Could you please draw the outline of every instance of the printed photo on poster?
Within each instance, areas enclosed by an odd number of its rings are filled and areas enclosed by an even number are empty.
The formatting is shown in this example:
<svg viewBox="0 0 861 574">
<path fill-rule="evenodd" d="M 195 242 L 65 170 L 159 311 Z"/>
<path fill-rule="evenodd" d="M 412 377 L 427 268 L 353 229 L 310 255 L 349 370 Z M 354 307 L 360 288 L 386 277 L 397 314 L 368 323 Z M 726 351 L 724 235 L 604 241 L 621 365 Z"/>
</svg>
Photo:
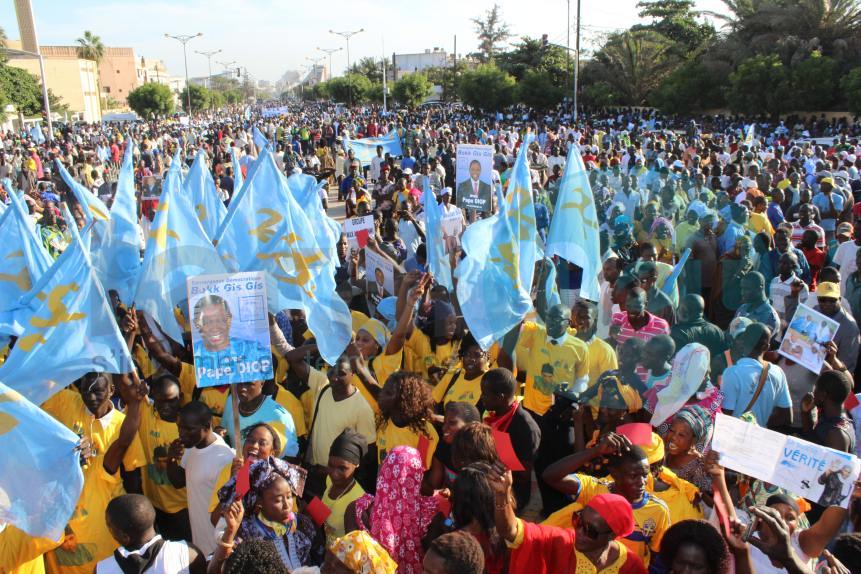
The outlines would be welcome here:
<svg viewBox="0 0 861 574">
<path fill-rule="evenodd" d="M 365 264 L 368 295 L 375 305 L 382 299 L 394 294 L 394 267 L 391 261 L 383 257 L 374 251 L 366 248 L 364 251 L 365 255 Z"/>
<path fill-rule="evenodd" d="M 352 218 L 344 220 L 344 231 L 348 244 L 351 249 L 359 249 L 363 248 L 367 245 L 369 237 L 373 237 L 375 231 L 373 214 Z"/>
<path fill-rule="evenodd" d="M 446 253 L 449 253 L 460 245 L 460 238 L 464 230 L 464 218 L 461 210 L 456 208 L 448 212 L 443 212 L 442 215 L 441 225 Z"/>
<path fill-rule="evenodd" d="M 836 321 L 803 304 L 799 304 L 795 314 L 790 322 L 778 351 L 783 356 L 795 362 L 800 364 L 814 373 L 819 374 L 825 361 L 825 345 L 834 339 L 839 325 Z"/>
<path fill-rule="evenodd" d="M 188 278 L 187 282 L 195 371 L 198 387 L 204 387 L 269 379 L 274 377 L 270 344 L 265 280 L 262 272 L 246 272 L 234 274 L 206 275 Z"/>
<path fill-rule="evenodd" d="M 490 211 L 491 207 L 492 187 L 491 177 L 493 164 L 493 147 L 488 145 L 461 144 L 457 146 L 456 180 L 456 197 L 457 205 L 463 208 L 480 211 Z"/>
</svg>

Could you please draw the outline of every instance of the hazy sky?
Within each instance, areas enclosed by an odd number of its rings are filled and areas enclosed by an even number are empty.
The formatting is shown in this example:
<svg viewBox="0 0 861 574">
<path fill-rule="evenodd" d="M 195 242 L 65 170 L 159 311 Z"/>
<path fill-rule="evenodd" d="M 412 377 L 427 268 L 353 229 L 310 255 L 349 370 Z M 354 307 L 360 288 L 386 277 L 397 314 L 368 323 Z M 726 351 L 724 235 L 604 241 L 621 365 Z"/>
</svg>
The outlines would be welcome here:
<svg viewBox="0 0 861 574">
<path fill-rule="evenodd" d="M 48 45 L 71 45 L 87 29 L 100 36 L 106 46 L 132 46 L 136 55 L 162 59 L 172 74 L 183 75 L 183 49 L 177 41 L 165 38 L 163 34 L 204 34 L 188 43 L 189 76 L 206 75 L 207 59 L 193 51 L 224 50 L 213 58 L 213 73 L 223 69 L 214 62 L 238 60 L 255 77 L 276 81 L 286 70 L 312 64 L 306 58 L 326 56 L 315 49 L 345 46 L 344 40 L 328 31 L 366 30 L 350 40 L 351 61 L 364 57 L 419 52 L 438 46 L 451 53 L 456 34 L 459 55 L 477 50 L 477 42 L 471 18 L 481 15 L 494 4 L 492 0 L 437 0 L 418 2 L 399 0 L 319 0 L 308 2 L 285 0 L 32 0 L 40 43 Z M 515 38 L 521 35 L 539 37 L 546 32 L 551 42 L 565 44 L 567 0 L 496 0 Z M 637 22 L 637 0 L 582 0 L 582 46 L 594 45 L 605 34 Z M 9 38 L 19 38 L 13 0 L 0 0 L 0 23 Z M 697 0 L 697 8 L 719 12 L 724 7 L 720 0 Z M 346 67 L 346 50 L 333 55 L 333 67 L 336 75 Z M 572 0 L 571 9 L 573 26 L 576 1 Z"/>
</svg>

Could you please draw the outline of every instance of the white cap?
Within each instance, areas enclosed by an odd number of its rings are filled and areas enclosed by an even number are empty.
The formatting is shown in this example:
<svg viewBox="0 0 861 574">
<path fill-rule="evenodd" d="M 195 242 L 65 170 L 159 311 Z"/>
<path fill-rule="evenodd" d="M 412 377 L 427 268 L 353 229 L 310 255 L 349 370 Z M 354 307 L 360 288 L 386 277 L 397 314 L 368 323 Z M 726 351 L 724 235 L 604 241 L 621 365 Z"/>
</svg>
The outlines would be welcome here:
<svg viewBox="0 0 861 574">
<path fill-rule="evenodd" d="M 440 195 L 440 196 L 451 195 L 452 191 L 452 188 L 450 187 L 445 187 L 441 190 Z"/>
</svg>

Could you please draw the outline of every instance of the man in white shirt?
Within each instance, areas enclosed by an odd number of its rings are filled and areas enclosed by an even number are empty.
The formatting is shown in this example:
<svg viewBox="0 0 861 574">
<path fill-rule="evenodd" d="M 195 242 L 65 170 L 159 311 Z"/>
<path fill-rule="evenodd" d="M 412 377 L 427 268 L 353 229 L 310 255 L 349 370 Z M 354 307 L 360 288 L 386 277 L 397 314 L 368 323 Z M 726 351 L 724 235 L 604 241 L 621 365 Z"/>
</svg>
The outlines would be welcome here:
<svg viewBox="0 0 861 574">
<path fill-rule="evenodd" d="M 198 401 L 192 401 L 181 409 L 177 424 L 180 438 L 171 444 L 168 454 L 169 458 L 167 472 L 171 484 L 177 488 L 186 487 L 188 500 L 189 517 L 192 531 L 192 540 L 205 556 L 211 555 L 216 549 L 214 529 L 210 520 L 209 505 L 220 470 L 230 464 L 234 456 L 234 450 L 228 446 L 220 436 L 211 431 L 211 411 L 207 405 Z"/>
<path fill-rule="evenodd" d="M 383 156 L 383 147 L 378 145 L 376 148 L 376 156 L 371 160 L 370 173 L 370 179 L 373 181 L 377 181 L 380 179 L 381 169 L 382 164 L 385 160 Z"/>
<path fill-rule="evenodd" d="M 138 574 L 202 574 L 206 572 L 206 558 L 195 546 L 183 541 L 167 541 L 155 532 L 154 524 L 156 514 L 152 503 L 144 496 L 136 494 L 125 494 L 111 500 L 107 505 L 105 516 L 107 526 L 112 536 L 120 545 L 112 555 L 98 563 L 95 570 L 96 574 L 126 574 L 130 572 Z"/>
</svg>

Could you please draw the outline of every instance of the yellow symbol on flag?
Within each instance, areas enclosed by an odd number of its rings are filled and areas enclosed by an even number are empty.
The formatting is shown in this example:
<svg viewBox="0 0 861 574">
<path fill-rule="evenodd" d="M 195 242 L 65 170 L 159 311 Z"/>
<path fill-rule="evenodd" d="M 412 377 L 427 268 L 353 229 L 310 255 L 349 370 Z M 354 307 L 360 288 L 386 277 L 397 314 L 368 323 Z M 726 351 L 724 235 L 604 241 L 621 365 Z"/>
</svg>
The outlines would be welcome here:
<svg viewBox="0 0 861 574">
<path fill-rule="evenodd" d="M 168 229 L 168 222 L 166 216 L 159 219 L 161 224 L 159 227 L 152 229 L 147 237 L 155 239 L 157 247 L 160 249 L 165 249 L 166 247 L 168 236 L 178 241 L 181 239 L 175 231 Z M 169 202 L 163 200 L 160 204 L 157 210 L 159 212 L 166 212 L 168 209 Z"/>
<path fill-rule="evenodd" d="M 20 271 L 16 274 L 0 273 L 0 281 L 8 281 L 14 283 L 22 291 L 28 291 L 31 287 L 30 275 L 27 267 L 23 266 Z"/>
<path fill-rule="evenodd" d="M 106 222 L 109 218 L 108 215 L 103 212 L 92 204 L 88 204 L 91 211 L 96 219 L 100 219 Z"/>
<path fill-rule="evenodd" d="M 1 436 L 11 431 L 17 425 L 19 421 L 14 417 L 6 413 L 0 412 L 0 436 Z"/>
<path fill-rule="evenodd" d="M 314 287 L 308 284 L 312 277 L 310 265 L 322 260 L 322 253 L 318 251 L 307 257 L 298 249 L 286 249 L 288 250 L 257 254 L 258 259 L 272 259 L 276 260 L 281 269 L 287 273 L 292 273 L 285 264 L 285 259 L 291 259 L 293 262 L 295 277 L 275 274 L 276 279 L 284 283 L 296 285 L 303 289 L 307 296 L 313 298 Z M 281 239 L 290 247 L 302 239 L 292 232 Z"/>
<path fill-rule="evenodd" d="M 500 257 L 491 257 L 490 261 L 503 264 L 503 272 L 512 279 L 516 287 L 520 287 L 520 279 L 518 269 L 520 264 L 516 261 L 519 259 L 519 255 L 515 250 L 512 242 L 506 242 L 498 245 Z"/>
<path fill-rule="evenodd" d="M 585 209 L 593 203 L 583 189 L 579 187 L 574 189 L 571 195 L 575 197 L 579 197 L 582 201 L 569 201 L 562 204 L 562 209 L 566 209 L 573 208 L 580 212 L 582 221 L 584 225 L 591 227 L 597 230 L 598 228 L 597 222 L 586 216 Z"/>
<path fill-rule="evenodd" d="M 276 233 L 276 228 L 283 220 L 283 216 L 273 209 L 266 208 L 258 210 L 257 214 L 267 216 L 259 226 L 249 231 L 249 234 L 256 237 L 262 242 L 267 243 L 273 239 Z"/>
<path fill-rule="evenodd" d="M 61 324 L 84 319 L 88 315 L 79 312 L 71 313 L 62 299 L 70 292 L 77 292 L 80 286 L 76 283 L 55 286 L 47 296 L 47 304 L 50 316 L 45 319 L 35 316 L 29 320 L 32 327 L 43 328 L 53 327 Z M 45 344 L 46 340 L 41 332 L 22 337 L 18 342 L 18 346 L 23 350 L 29 352 L 39 343 Z"/>
<path fill-rule="evenodd" d="M 201 203 L 202 204 L 196 204 L 195 209 L 197 213 L 200 222 L 204 222 L 207 216 L 207 211 L 205 205 Z"/>
</svg>

